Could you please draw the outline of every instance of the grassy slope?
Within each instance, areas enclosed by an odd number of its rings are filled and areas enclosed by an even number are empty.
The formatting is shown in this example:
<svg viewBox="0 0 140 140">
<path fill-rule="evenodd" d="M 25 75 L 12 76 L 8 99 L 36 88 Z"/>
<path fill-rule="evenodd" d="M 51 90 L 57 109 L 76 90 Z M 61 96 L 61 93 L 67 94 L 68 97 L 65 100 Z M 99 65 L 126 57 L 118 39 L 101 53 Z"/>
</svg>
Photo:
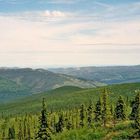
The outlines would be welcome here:
<svg viewBox="0 0 140 140">
<path fill-rule="evenodd" d="M 37 95 L 33 95 L 27 98 L 25 98 L 22 100 L 8 104 L 2 105 L 0 105 L 0 112 L 10 113 L 17 113 L 32 112 L 36 112 L 40 111 L 41 103 L 42 98 L 45 97 L 46 99 L 47 105 L 49 109 L 57 110 L 71 108 L 78 106 L 82 103 L 86 103 L 85 104 L 89 102 L 89 100 L 93 101 L 95 103 L 99 97 L 99 96 L 103 90 L 103 87 L 96 88 L 90 89 L 83 89 L 76 87 L 66 86 L 68 87 L 63 87 Z M 127 95 L 129 99 L 132 99 L 135 95 L 135 90 L 140 89 L 140 83 L 131 83 L 133 84 L 129 84 L 111 85 L 106 87 L 110 93 L 110 100 L 111 102 L 115 102 L 119 95 L 121 95 L 125 97 L 125 100 Z"/>
</svg>

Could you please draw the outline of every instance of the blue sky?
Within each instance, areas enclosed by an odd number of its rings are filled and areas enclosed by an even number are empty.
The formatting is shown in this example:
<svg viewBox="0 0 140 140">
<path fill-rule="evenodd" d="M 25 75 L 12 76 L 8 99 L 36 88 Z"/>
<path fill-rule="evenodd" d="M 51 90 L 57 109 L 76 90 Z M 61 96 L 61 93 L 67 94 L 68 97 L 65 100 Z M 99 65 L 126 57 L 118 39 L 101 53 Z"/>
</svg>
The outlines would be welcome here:
<svg viewBox="0 0 140 140">
<path fill-rule="evenodd" d="M 132 65 L 139 64 L 140 56 L 140 0 L 68 0 L 0 0 L 0 28 L 1 32 L 0 37 L 0 50 L 1 48 L 0 57 L 1 57 L 0 66 L 10 66 L 29 67 L 62 66 L 68 66 L 72 65 L 75 66 L 98 65 Z"/>
<path fill-rule="evenodd" d="M 20 12 L 28 11 L 41 10 L 47 10 L 45 9 L 52 10 L 66 10 L 74 12 L 73 11 L 73 10 L 78 11 L 82 11 L 86 10 L 85 7 L 90 9 L 97 7 L 97 3 L 100 3 L 104 5 L 117 6 L 126 5 L 128 4 L 139 3 L 139 0 L 105 0 L 0 0 L 0 11 L 3 12 Z"/>
</svg>

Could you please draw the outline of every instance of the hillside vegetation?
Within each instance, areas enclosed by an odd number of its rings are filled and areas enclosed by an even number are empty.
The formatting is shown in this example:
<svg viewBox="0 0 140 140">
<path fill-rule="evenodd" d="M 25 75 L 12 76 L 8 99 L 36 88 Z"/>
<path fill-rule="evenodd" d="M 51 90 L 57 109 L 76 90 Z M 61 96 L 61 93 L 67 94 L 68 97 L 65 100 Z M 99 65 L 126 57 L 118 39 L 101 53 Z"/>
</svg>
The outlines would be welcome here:
<svg viewBox="0 0 140 140">
<path fill-rule="evenodd" d="M 125 83 L 140 82 L 140 65 L 136 66 L 113 66 L 95 67 L 83 67 L 71 68 L 67 68 L 49 69 L 49 70 L 53 72 L 58 73 L 70 75 L 82 78 L 89 80 L 94 80 L 108 84 Z"/>
<path fill-rule="evenodd" d="M 118 96 L 122 95 L 121 96 L 125 97 L 126 100 L 132 100 L 135 95 L 135 91 L 140 89 L 140 83 L 132 83 L 130 84 L 124 84 L 112 85 L 104 87 L 100 87 L 91 89 L 82 89 L 78 87 L 67 86 L 59 88 L 58 88 L 54 90 L 39 94 L 30 96 L 21 100 L 18 100 L 12 103 L 7 104 L 3 105 L 5 104 L 0 105 L 0 110 L 1 112 L 5 112 L 5 114 L 14 114 L 19 113 L 32 112 L 34 113 L 39 111 L 41 107 L 40 101 L 41 103 L 42 98 L 45 98 L 47 103 L 47 108 L 50 110 L 65 110 L 70 108 L 77 107 L 82 103 L 87 104 L 90 102 L 88 101 L 92 101 L 93 103 L 98 100 L 99 97 L 102 93 L 105 87 L 109 93 L 110 98 L 110 102 L 115 103 L 118 97 Z"/>
</svg>

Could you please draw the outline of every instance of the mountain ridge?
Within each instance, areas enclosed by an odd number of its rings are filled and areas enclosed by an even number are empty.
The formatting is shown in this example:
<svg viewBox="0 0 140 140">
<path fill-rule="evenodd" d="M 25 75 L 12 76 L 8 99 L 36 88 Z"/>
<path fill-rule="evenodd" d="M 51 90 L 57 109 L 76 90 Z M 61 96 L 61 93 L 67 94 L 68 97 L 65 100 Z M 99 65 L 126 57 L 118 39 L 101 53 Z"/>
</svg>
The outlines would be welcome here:
<svg viewBox="0 0 140 140">
<path fill-rule="evenodd" d="M 106 66 L 98 67 L 94 66 L 84 67 L 76 67 L 64 68 L 48 69 L 51 71 L 57 73 L 61 73 L 74 76 L 79 78 L 83 78 L 89 80 L 93 80 L 101 82 L 108 84 L 112 84 L 127 83 L 140 82 L 140 65 L 137 65 L 133 66 Z"/>
<path fill-rule="evenodd" d="M 87 80 L 85 80 L 81 78 L 76 78 L 73 76 L 68 76 L 64 74 L 57 74 L 44 69 L 40 69 L 22 68 L 11 69 L 3 68 L 5 69 L 0 69 L 0 79 L 1 77 L 0 83 L 0 87 L 3 87 L 3 88 L 0 88 L 0 101 L 7 100 L 12 100 L 17 97 L 29 95 L 47 91 L 64 86 L 75 86 L 83 88 L 88 88 L 106 85 L 104 84 L 99 82 Z M 4 89 L 4 87 L 5 87 L 7 88 Z M 13 90 L 14 88 L 15 90 L 15 91 Z M 15 98 L 14 96 L 15 94 Z"/>
</svg>

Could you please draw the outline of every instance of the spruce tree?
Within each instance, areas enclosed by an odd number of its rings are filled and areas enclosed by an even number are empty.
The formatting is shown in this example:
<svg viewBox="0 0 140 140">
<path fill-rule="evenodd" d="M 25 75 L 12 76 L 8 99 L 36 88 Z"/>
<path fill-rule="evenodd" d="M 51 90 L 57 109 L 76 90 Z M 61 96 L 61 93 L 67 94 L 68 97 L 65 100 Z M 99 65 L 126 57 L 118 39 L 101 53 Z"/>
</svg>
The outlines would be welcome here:
<svg viewBox="0 0 140 140">
<path fill-rule="evenodd" d="M 116 119 L 119 120 L 124 120 L 126 118 L 125 111 L 125 104 L 123 99 L 122 96 L 120 96 L 116 104 L 115 110 L 115 114 L 114 114 Z"/>
<path fill-rule="evenodd" d="M 39 122 L 40 124 L 36 139 L 41 140 L 51 140 L 51 136 L 50 135 L 48 126 L 47 121 L 46 112 L 45 103 L 45 99 L 43 98 L 42 104 L 42 108 L 41 115 L 39 119 Z"/>
<path fill-rule="evenodd" d="M 27 121 L 26 116 L 23 123 L 23 133 L 24 139 L 26 139 L 27 131 L 27 126 L 26 125 Z"/>
<path fill-rule="evenodd" d="M 84 107 L 83 103 L 80 107 L 80 124 L 78 124 L 82 127 L 84 127 L 84 117 L 85 119 L 84 111 L 85 110 Z"/>
<path fill-rule="evenodd" d="M 101 100 L 100 97 L 95 106 L 95 112 L 94 110 L 95 117 L 94 118 L 95 122 L 97 122 L 101 121 L 102 110 L 101 107 Z"/>
<path fill-rule="evenodd" d="M 76 121 L 75 119 L 76 123 L 75 121 L 76 125 L 75 123 L 77 130 L 79 127 L 79 112 L 77 108 L 76 111 L 76 119 L 75 117 Z"/>
<path fill-rule="evenodd" d="M 107 100 L 107 92 L 105 88 L 104 91 L 102 95 L 102 119 L 104 127 L 106 127 L 107 120 L 108 114 Z"/>
<path fill-rule="evenodd" d="M 138 113 L 135 119 L 135 123 L 136 133 L 135 132 L 136 137 L 140 138 L 140 108 L 139 111 L 139 115 Z"/>
<path fill-rule="evenodd" d="M 66 125 L 67 130 L 70 130 L 72 128 L 72 124 L 70 120 L 67 119 L 66 122 L 67 120 Z"/>
<path fill-rule="evenodd" d="M 137 93 L 136 97 L 135 98 L 135 104 L 134 102 L 135 106 L 135 110 L 134 108 L 135 112 L 134 121 L 134 126 L 136 130 L 135 135 L 134 133 L 134 138 L 140 138 L 140 93 Z"/>
<path fill-rule="evenodd" d="M 56 114 L 54 114 L 52 119 L 53 123 L 53 127 L 52 127 L 54 131 L 55 134 L 56 130 L 55 132 L 56 128 L 55 130 L 56 127 Z"/>
<path fill-rule="evenodd" d="M 87 117 L 88 127 L 91 127 L 92 123 L 92 108 L 93 110 L 91 100 L 90 103 L 87 109 Z"/>
<path fill-rule="evenodd" d="M 8 139 L 10 140 L 14 140 L 15 138 L 15 131 L 14 126 L 13 126 L 9 128 L 8 135 Z"/>
<path fill-rule="evenodd" d="M 139 111 L 140 101 L 140 93 L 137 93 L 137 94 L 134 101 L 131 102 L 132 112 L 131 110 L 130 118 L 131 120 L 135 120 L 137 116 Z"/>
<path fill-rule="evenodd" d="M 64 119 L 62 114 L 60 114 L 59 117 L 58 123 L 56 123 L 56 132 L 59 133 L 63 131 L 64 123 Z"/>
</svg>

